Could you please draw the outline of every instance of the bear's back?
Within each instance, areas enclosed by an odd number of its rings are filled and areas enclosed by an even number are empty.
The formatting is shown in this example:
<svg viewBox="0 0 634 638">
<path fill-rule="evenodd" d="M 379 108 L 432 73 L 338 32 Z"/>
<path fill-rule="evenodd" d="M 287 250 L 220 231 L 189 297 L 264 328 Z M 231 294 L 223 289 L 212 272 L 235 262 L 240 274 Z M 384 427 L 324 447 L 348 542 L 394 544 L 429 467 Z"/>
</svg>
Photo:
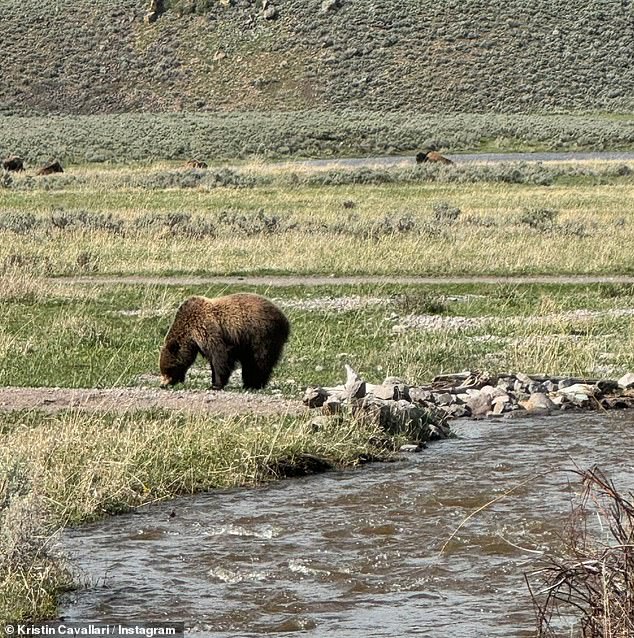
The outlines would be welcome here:
<svg viewBox="0 0 634 638">
<path fill-rule="evenodd" d="M 256 336 L 261 339 L 274 338 L 285 343 L 290 333 L 290 325 L 282 310 L 266 297 L 252 293 L 235 293 L 213 298 L 201 296 L 194 296 L 187 299 L 182 303 L 177 312 L 177 317 L 185 318 L 199 325 L 207 325 L 211 322 L 217 324 L 223 334 L 232 341 L 240 341 L 249 336 Z"/>
</svg>

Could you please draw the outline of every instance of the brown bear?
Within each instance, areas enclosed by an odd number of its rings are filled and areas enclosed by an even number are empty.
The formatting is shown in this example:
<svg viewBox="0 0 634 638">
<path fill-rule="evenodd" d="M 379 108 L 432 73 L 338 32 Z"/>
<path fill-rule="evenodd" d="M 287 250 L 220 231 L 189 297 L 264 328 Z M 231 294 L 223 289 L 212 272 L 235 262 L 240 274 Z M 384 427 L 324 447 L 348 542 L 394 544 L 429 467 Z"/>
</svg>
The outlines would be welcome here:
<svg viewBox="0 0 634 638">
<path fill-rule="evenodd" d="M 212 388 L 219 390 L 225 387 L 236 364 L 241 363 L 244 389 L 261 389 L 268 383 L 273 369 L 277 363 L 290 333 L 290 324 L 281 310 L 269 300 L 259 295 L 247 293 L 238 293 L 211 299 L 200 296 L 193 296 L 184 301 L 178 309 L 160 352 L 161 388 L 185 381 L 186 373 L 200 352 L 209 362 L 211 368 Z"/>
<path fill-rule="evenodd" d="M 62 166 L 59 161 L 55 161 L 39 169 L 36 173 L 36 175 L 48 175 L 56 173 L 63 173 L 64 171 Z"/>
<path fill-rule="evenodd" d="M 5 170 L 18 172 L 24 170 L 24 160 L 20 157 L 15 155 L 11 155 L 2 161 L 2 166 Z"/>
<path fill-rule="evenodd" d="M 418 164 L 426 162 L 434 162 L 441 163 L 447 165 L 451 165 L 455 163 L 453 161 L 443 156 L 439 153 L 433 150 L 425 150 L 427 151 L 419 152 L 416 156 L 416 161 Z"/>
<path fill-rule="evenodd" d="M 186 167 L 188 168 L 201 169 L 207 169 L 208 167 L 207 163 L 204 162 L 204 161 L 193 159 L 186 161 Z"/>
</svg>

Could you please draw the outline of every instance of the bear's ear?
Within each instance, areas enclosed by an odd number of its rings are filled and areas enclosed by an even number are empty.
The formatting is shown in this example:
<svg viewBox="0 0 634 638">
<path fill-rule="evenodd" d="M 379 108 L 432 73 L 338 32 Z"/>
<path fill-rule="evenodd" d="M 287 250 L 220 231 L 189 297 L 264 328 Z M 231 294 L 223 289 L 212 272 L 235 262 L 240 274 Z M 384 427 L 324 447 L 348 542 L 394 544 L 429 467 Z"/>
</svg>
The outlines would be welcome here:
<svg viewBox="0 0 634 638">
<path fill-rule="evenodd" d="M 178 354 L 178 353 L 180 349 L 180 345 L 178 341 L 176 340 L 169 340 L 171 341 L 167 342 L 165 346 L 168 351 L 169 352 L 174 355 Z"/>
</svg>

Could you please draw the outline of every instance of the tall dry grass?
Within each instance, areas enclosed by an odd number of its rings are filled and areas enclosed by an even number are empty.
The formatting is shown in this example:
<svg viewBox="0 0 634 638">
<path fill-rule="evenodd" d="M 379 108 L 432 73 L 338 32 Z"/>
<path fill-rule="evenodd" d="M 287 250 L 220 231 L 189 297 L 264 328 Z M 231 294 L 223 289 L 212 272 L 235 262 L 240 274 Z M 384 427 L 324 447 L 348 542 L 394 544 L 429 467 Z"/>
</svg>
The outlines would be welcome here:
<svg viewBox="0 0 634 638">
<path fill-rule="evenodd" d="M 574 472 L 581 480 L 583 488 L 581 498 L 573 510 L 565 543 L 560 553 L 549 553 L 540 560 L 540 567 L 527 578 L 536 611 L 539 638 L 553 638 L 563 636 L 587 638 L 631 638 L 634 634 L 634 501 L 631 494 L 621 492 L 602 470 L 596 467 L 589 470 Z"/>
<path fill-rule="evenodd" d="M 53 617 L 56 611 L 56 600 L 59 593 L 70 586 L 71 578 L 62 559 L 53 552 L 51 548 L 55 535 L 56 526 L 53 520 L 48 502 L 42 495 L 34 492 L 26 466 L 4 455 L 0 462 L 0 620 L 9 622 L 28 621 Z"/>
</svg>

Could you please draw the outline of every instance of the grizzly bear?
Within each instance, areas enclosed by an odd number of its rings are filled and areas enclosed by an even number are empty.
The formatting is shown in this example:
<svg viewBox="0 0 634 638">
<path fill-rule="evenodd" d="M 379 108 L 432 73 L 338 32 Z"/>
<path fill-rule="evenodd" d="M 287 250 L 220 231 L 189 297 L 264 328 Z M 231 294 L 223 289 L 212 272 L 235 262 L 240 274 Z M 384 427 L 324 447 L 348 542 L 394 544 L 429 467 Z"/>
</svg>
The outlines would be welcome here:
<svg viewBox="0 0 634 638">
<path fill-rule="evenodd" d="M 39 169 L 36 173 L 36 175 L 48 175 L 56 173 L 63 173 L 64 171 L 62 166 L 59 161 L 55 161 Z"/>
<path fill-rule="evenodd" d="M 261 389 L 268 383 L 273 369 L 277 363 L 290 333 L 290 324 L 281 310 L 269 300 L 259 295 L 247 293 L 238 293 L 211 299 L 200 296 L 193 296 L 184 301 L 178 309 L 160 352 L 161 388 L 185 381 L 186 373 L 199 353 L 209 361 L 211 369 L 212 389 L 220 390 L 225 387 L 237 363 L 241 364 L 244 389 Z"/>
<path fill-rule="evenodd" d="M 186 161 L 186 167 L 188 168 L 201 169 L 207 169 L 208 167 L 207 163 L 204 162 L 204 161 L 193 159 Z"/>
<path fill-rule="evenodd" d="M 15 155 L 11 155 L 2 161 L 2 166 L 5 170 L 18 172 L 24 170 L 24 160 L 20 157 Z"/>
<path fill-rule="evenodd" d="M 451 165 L 455 163 L 453 161 L 443 156 L 439 153 L 433 150 L 425 150 L 427 151 L 419 152 L 416 156 L 416 161 L 418 164 L 426 162 L 434 162 L 441 163 L 447 165 Z"/>
</svg>

